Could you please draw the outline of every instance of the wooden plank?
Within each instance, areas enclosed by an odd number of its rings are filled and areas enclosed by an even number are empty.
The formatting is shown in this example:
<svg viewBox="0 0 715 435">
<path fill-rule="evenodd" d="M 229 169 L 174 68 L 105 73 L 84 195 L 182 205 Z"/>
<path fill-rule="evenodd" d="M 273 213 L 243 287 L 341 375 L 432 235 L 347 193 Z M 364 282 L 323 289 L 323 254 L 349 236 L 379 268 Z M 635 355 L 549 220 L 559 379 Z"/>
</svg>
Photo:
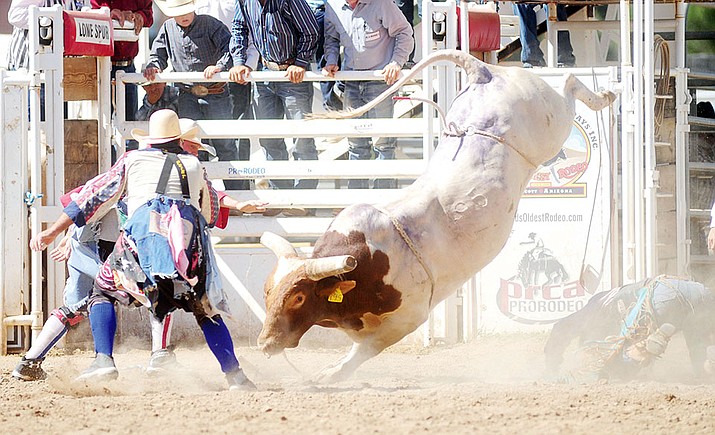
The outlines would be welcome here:
<svg viewBox="0 0 715 435">
<path fill-rule="evenodd" d="M 65 147 L 65 177 L 64 190 L 68 191 L 84 183 L 98 174 L 98 120 L 65 120 L 64 125 Z"/>
<path fill-rule="evenodd" d="M 64 101 L 72 101 L 97 100 L 98 91 L 97 88 L 98 84 L 96 58 L 92 57 L 66 57 L 63 59 L 64 71 L 63 79 L 64 95 Z"/>
</svg>

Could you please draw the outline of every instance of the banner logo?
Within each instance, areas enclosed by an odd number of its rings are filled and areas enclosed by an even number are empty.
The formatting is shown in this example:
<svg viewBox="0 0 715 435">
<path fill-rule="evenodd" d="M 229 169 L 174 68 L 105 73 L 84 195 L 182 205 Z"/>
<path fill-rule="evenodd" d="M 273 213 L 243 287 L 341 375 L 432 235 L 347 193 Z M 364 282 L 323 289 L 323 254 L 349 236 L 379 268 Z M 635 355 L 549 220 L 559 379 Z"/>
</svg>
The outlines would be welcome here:
<svg viewBox="0 0 715 435">
<path fill-rule="evenodd" d="M 570 197 L 578 198 L 587 196 L 586 182 L 578 182 L 589 167 L 593 149 L 598 149 L 598 136 L 589 123 L 581 116 L 577 115 L 568 138 L 557 155 L 540 166 L 526 187 L 522 197 L 555 197 L 559 198 Z"/>
<path fill-rule="evenodd" d="M 111 45 L 111 31 L 109 26 L 109 22 L 105 21 L 88 19 L 76 17 L 75 16 L 76 42 L 104 45 Z"/>
</svg>

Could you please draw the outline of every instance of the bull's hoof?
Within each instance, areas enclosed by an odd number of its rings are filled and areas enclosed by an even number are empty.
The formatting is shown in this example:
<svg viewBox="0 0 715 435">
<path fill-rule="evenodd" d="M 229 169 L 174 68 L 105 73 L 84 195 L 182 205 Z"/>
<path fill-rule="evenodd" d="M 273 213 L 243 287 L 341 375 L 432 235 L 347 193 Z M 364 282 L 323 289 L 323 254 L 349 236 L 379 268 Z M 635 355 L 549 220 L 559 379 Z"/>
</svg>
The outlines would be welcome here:
<svg viewBox="0 0 715 435">
<path fill-rule="evenodd" d="M 344 370 L 342 364 L 337 365 L 328 367 L 320 372 L 311 379 L 312 383 L 317 384 L 332 384 L 344 381 L 350 378 L 352 372 L 348 373 Z"/>
<path fill-rule="evenodd" d="M 601 94 L 608 100 L 609 104 L 611 104 L 615 101 L 617 97 L 615 93 L 611 91 L 603 91 Z"/>
</svg>

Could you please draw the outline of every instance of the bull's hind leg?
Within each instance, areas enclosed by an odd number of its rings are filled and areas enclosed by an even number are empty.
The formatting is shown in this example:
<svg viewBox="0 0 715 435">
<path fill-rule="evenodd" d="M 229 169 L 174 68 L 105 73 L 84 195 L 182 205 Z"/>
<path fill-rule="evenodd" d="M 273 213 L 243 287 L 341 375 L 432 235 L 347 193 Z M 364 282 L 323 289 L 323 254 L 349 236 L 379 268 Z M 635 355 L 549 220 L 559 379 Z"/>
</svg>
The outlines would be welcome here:
<svg viewBox="0 0 715 435">
<path fill-rule="evenodd" d="M 569 95 L 583 102 L 592 110 L 597 111 L 601 110 L 610 105 L 616 99 L 616 95 L 610 91 L 603 91 L 595 93 L 589 89 L 579 80 L 571 74 L 567 74 L 564 85 L 564 96 L 568 98 Z"/>
</svg>

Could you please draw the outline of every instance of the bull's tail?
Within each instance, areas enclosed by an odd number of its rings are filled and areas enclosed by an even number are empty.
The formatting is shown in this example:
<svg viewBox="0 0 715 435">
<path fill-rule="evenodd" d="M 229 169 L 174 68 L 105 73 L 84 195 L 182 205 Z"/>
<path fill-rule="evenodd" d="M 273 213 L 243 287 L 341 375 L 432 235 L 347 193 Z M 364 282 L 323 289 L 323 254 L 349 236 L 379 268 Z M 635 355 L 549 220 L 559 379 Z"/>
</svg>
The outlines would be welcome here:
<svg viewBox="0 0 715 435">
<path fill-rule="evenodd" d="M 480 70 L 486 66 L 483 63 L 474 57 L 462 51 L 450 49 L 451 50 L 440 50 L 426 57 L 419 62 L 407 73 L 385 91 L 372 101 L 358 108 L 339 111 L 330 111 L 326 113 L 305 115 L 306 119 L 344 119 L 358 117 L 366 113 L 398 90 L 406 83 L 411 80 L 422 70 L 426 67 L 434 63 L 442 61 L 450 61 L 463 68 L 468 77 L 468 81 L 472 82 L 476 76 L 483 72 Z"/>
<path fill-rule="evenodd" d="M 571 74 L 568 74 L 565 79 L 563 95 L 567 98 L 575 98 L 585 103 L 591 110 L 600 111 L 615 101 L 616 95 L 610 91 L 603 91 L 596 93 L 587 88 L 584 84 Z"/>
</svg>

